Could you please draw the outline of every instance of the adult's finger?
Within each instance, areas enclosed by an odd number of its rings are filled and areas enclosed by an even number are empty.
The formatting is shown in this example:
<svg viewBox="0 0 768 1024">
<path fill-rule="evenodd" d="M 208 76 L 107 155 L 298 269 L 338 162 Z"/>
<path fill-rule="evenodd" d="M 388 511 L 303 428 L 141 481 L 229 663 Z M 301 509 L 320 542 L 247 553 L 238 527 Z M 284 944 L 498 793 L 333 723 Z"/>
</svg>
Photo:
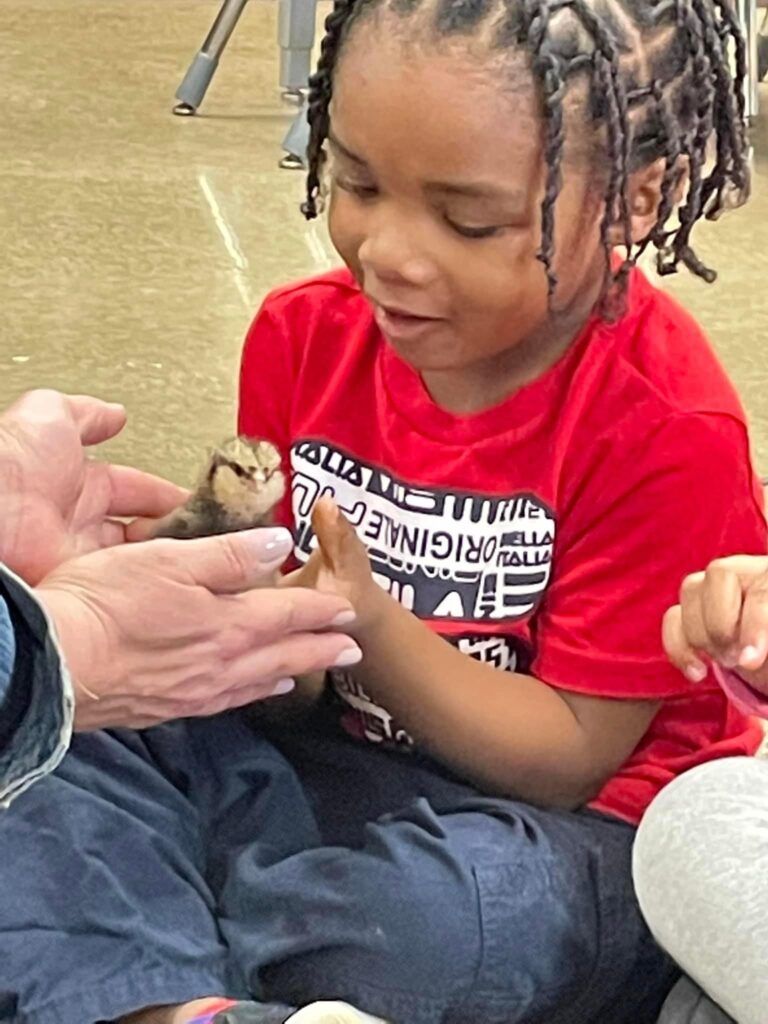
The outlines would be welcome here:
<svg viewBox="0 0 768 1024">
<path fill-rule="evenodd" d="M 319 549 L 315 549 L 306 562 L 298 568 L 280 577 L 277 585 L 282 588 L 313 588 L 317 585 L 318 574 L 323 562 L 322 556 Z"/>
<path fill-rule="evenodd" d="M 187 709 L 183 717 L 195 717 L 216 715 L 228 710 L 235 709 L 274 697 L 285 696 L 295 688 L 295 682 L 291 679 L 285 679 L 277 682 L 271 681 L 255 682 L 251 678 L 248 683 L 242 687 L 230 690 L 203 701 Z"/>
<path fill-rule="evenodd" d="M 351 604 L 342 597 L 302 588 L 282 588 L 274 586 L 239 594 L 233 600 L 233 605 L 237 607 L 238 630 L 248 635 L 244 648 L 250 648 L 292 633 L 324 630 L 330 628 L 344 628 L 354 621 L 355 616 Z"/>
<path fill-rule="evenodd" d="M 135 543 L 155 539 L 159 521 L 157 517 L 138 517 L 125 524 L 124 535 L 126 541 L 130 543 Z"/>
<path fill-rule="evenodd" d="M 362 658 L 362 653 L 355 642 L 343 634 L 297 633 L 280 641 L 247 651 L 228 665 L 225 674 L 227 691 L 234 692 L 258 680 L 264 680 L 263 688 L 257 681 L 255 690 L 250 699 L 269 696 L 277 680 L 323 671 L 332 667 L 348 667 L 358 663 Z"/>
<path fill-rule="evenodd" d="M 152 702 L 146 701 L 141 713 L 141 718 L 119 723 L 108 723 L 104 728 L 114 724 L 133 728 L 145 728 L 165 721 L 191 717 L 207 717 L 272 697 L 287 695 L 295 686 L 294 680 L 285 679 L 276 681 L 263 680 L 256 682 L 251 678 L 246 685 L 238 689 L 215 692 L 197 699 L 185 698 L 170 702 L 162 699 Z"/>
<path fill-rule="evenodd" d="M 182 574 L 214 593 L 235 594 L 264 584 L 289 554 L 292 548 L 292 539 L 288 529 L 270 527 L 190 540 L 159 540 L 151 542 L 157 557 L 177 562 Z"/>
<path fill-rule="evenodd" d="M 83 445 L 88 446 L 96 445 L 113 438 L 121 432 L 127 420 L 126 410 L 121 404 L 106 402 L 90 396 L 80 395 L 65 395 L 64 400 L 77 427 Z"/>
<path fill-rule="evenodd" d="M 671 662 L 692 682 L 700 682 L 707 676 L 707 668 L 698 656 L 696 651 L 688 642 L 683 626 L 682 611 L 681 606 L 677 605 L 667 611 L 663 619 L 662 632 L 662 639 L 664 648 Z"/>
<path fill-rule="evenodd" d="M 60 427 L 68 417 L 74 422 L 83 444 L 89 445 L 110 439 L 120 432 L 126 421 L 126 414 L 123 406 L 84 395 L 67 395 L 52 389 L 36 389 L 22 395 L 3 415 L 4 420 L 25 426 L 33 431 L 41 426 L 54 424 Z"/>
<path fill-rule="evenodd" d="M 167 480 L 131 467 L 119 465 L 108 465 L 106 468 L 111 489 L 110 505 L 106 513 L 111 516 L 141 517 L 150 519 L 164 516 L 185 502 L 189 496 L 189 492 Z"/>
</svg>

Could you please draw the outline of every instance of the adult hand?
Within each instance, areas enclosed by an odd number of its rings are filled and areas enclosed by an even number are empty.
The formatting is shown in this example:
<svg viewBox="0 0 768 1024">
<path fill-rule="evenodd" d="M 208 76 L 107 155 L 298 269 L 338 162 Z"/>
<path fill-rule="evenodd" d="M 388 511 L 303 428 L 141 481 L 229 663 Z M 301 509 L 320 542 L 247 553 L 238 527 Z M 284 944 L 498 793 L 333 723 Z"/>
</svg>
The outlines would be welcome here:
<svg viewBox="0 0 768 1024">
<path fill-rule="evenodd" d="M 707 673 L 702 654 L 726 668 L 733 669 L 757 690 L 768 693 L 768 558 L 761 556 L 735 556 L 714 561 L 706 571 L 686 577 L 680 592 L 680 604 L 670 609 L 665 616 L 663 631 L 664 646 L 670 659 L 694 682 L 701 681 Z"/>
<path fill-rule="evenodd" d="M 3 498 L 0 519 L 0 560 L 33 585 L 59 564 L 75 556 L 123 542 L 126 527 L 112 517 L 162 517 L 185 500 L 187 493 L 166 481 L 131 468 L 90 461 L 84 449 L 115 437 L 127 422 L 124 407 L 85 396 L 67 396 L 54 391 L 40 390 L 26 394 L 0 417 L 0 492 Z"/>
<path fill-rule="evenodd" d="M 123 726 L 139 728 L 182 717 L 209 715 L 290 690 L 293 676 L 359 660 L 361 651 L 347 635 L 322 631 L 346 626 L 355 618 L 350 605 L 344 598 L 303 589 L 278 589 L 270 584 L 291 546 L 290 534 L 283 529 L 260 529 L 235 534 L 185 541 L 161 540 L 117 547 L 83 556 L 63 564 L 39 584 L 36 593 L 53 620 L 76 690 L 75 728 L 82 730 Z"/>
</svg>

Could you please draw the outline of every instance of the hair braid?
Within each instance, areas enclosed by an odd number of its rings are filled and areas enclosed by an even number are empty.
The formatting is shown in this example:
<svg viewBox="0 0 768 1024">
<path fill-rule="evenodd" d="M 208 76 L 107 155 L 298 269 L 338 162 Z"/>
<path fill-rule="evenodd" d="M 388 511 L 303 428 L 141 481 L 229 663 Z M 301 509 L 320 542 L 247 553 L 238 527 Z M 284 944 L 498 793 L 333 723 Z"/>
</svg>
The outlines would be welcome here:
<svg viewBox="0 0 768 1024">
<path fill-rule="evenodd" d="M 608 183 L 604 199 L 604 212 L 601 227 L 601 239 L 606 255 L 606 276 L 623 290 L 626 279 L 634 263 L 631 217 L 627 192 L 632 134 L 627 94 L 620 65 L 618 41 L 584 0 L 572 0 L 570 6 L 592 38 L 595 49 L 594 58 L 596 75 L 593 82 L 606 109 L 605 119 L 610 166 Z M 626 256 L 615 275 L 611 271 L 611 230 L 618 220 L 621 226 Z"/>
<path fill-rule="evenodd" d="M 746 49 L 731 0 L 336 0 L 328 18 L 316 74 L 310 80 L 307 196 L 302 208 L 308 219 L 317 215 L 334 71 L 349 28 L 363 12 L 383 6 L 401 21 L 427 10 L 421 26 L 435 37 L 483 34 L 490 51 L 528 51 L 541 104 L 546 175 L 541 210 L 541 242 L 537 257 L 545 269 L 550 298 L 555 290 L 555 217 L 566 151 L 566 94 L 575 75 L 584 72 L 590 86 L 586 117 L 592 130 L 587 145 L 596 150 L 596 166 L 606 166 L 600 234 L 606 257 L 606 286 L 603 309 L 608 310 L 615 294 L 622 297 L 630 270 L 649 244 L 657 249 L 657 268 L 663 274 L 675 272 L 680 263 L 709 282 L 716 276 L 698 258 L 691 247 L 691 231 L 703 216 L 714 220 L 726 206 L 726 196 L 731 189 L 744 197 L 750 180 L 745 120 Z M 633 224 L 628 196 L 631 173 L 663 158 L 664 168 L 655 223 L 638 247 L 633 243 Z M 684 162 L 688 165 L 688 183 L 675 227 L 670 227 Z M 626 255 L 615 274 L 610 270 L 617 226 Z M 708 146 L 714 140 L 715 162 L 707 173 Z M 732 52 L 736 71 L 729 65 Z"/>
<path fill-rule="evenodd" d="M 306 184 L 306 197 L 301 209 L 307 219 L 314 219 L 318 214 L 318 200 L 320 192 L 322 171 L 325 160 L 324 144 L 329 130 L 329 110 L 332 94 L 332 80 L 344 33 L 352 16 L 360 5 L 359 0 L 334 0 L 333 8 L 325 21 L 325 34 L 321 43 L 321 49 L 316 71 L 309 79 L 308 116 L 310 131 L 307 155 L 309 169 Z"/>
<path fill-rule="evenodd" d="M 712 125 L 715 130 L 717 154 L 714 168 L 704 183 L 702 191 L 702 212 L 707 206 L 708 200 L 713 197 L 712 204 L 705 210 L 708 217 L 715 218 L 721 209 L 724 190 L 730 179 L 740 188 L 743 169 L 736 158 L 739 137 L 743 137 L 743 126 L 739 117 L 737 101 L 730 88 L 731 74 L 728 64 L 728 55 L 724 48 L 711 6 L 706 0 L 691 0 L 692 6 L 702 25 L 705 44 L 717 87 L 714 91 Z"/>
<path fill-rule="evenodd" d="M 656 265 L 658 273 L 663 276 L 675 270 L 674 257 L 670 269 L 669 252 L 667 245 L 669 235 L 666 229 L 666 225 L 674 209 L 675 201 L 675 193 L 680 175 L 678 163 L 681 152 L 681 144 L 673 114 L 660 82 L 655 79 L 650 88 L 655 107 L 655 111 L 662 137 L 663 155 L 665 163 L 656 222 L 646 241 L 641 245 L 643 250 L 650 241 L 657 248 Z"/>
<path fill-rule="evenodd" d="M 524 25 L 533 61 L 533 70 L 541 86 L 545 121 L 545 155 L 547 170 L 544 195 L 541 206 L 541 244 L 536 257 L 544 264 L 547 277 L 549 296 L 554 293 L 557 283 L 557 278 L 552 266 L 554 246 L 554 226 L 555 206 L 562 184 L 561 164 L 565 133 L 562 102 L 567 88 L 562 61 L 549 49 L 548 30 L 550 11 L 546 0 L 523 0 Z"/>
<path fill-rule="evenodd" d="M 714 74 L 705 39 L 703 26 L 694 5 L 694 0 L 679 0 L 679 15 L 687 37 L 691 67 L 691 77 L 689 85 L 689 98 L 693 111 L 693 123 L 684 147 L 689 160 L 689 184 L 685 203 L 679 212 L 679 226 L 671 241 L 671 258 L 662 263 L 666 274 L 676 272 L 678 263 L 682 262 L 700 277 L 709 278 L 712 272 L 698 261 L 689 244 L 690 234 L 703 209 L 703 168 L 706 161 L 707 147 L 712 132 L 715 91 L 713 83 Z"/>
</svg>

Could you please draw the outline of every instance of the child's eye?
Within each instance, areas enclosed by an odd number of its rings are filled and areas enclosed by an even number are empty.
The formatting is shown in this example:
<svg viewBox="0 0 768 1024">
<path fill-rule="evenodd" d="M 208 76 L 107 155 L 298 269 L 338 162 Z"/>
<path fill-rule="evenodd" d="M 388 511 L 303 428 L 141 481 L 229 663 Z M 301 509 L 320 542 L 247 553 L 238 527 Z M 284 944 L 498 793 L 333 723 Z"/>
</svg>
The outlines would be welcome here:
<svg viewBox="0 0 768 1024">
<path fill-rule="evenodd" d="M 341 189 L 363 199 L 374 198 L 378 193 L 378 189 L 374 186 L 344 178 L 337 175 L 333 182 Z"/>
<path fill-rule="evenodd" d="M 446 217 L 446 221 L 453 231 L 465 238 L 472 239 L 481 239 L 493 237 L 500 232 L 501 228 L 495 225 L 478 227 L 463 225 L 457 223 Z"/>
</svg>

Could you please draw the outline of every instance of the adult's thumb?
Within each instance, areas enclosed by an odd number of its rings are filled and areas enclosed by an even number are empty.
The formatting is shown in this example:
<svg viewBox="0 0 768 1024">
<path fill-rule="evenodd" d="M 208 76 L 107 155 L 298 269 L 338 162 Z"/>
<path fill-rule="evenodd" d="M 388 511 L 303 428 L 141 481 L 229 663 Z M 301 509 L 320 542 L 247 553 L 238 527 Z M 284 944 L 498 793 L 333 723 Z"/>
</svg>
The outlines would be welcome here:
<svg viewBox="0 0 768 1024">
<path fill-rule="evenodd" d="M 245 531 L 198 539 L 177 541 L 157 541 L 151 543 L 172 546 L 177 553 L 186 575 L 191 576 L 195 583 L 217 593 L 237 593 L 271 582 L 273 575 L 292 550 L 293 542 L 290 532 L 283 528 L 266 527 Z"/>
<path fill-rule="evenodd" d="M 75 422 L 83 445 L 88 446 L 98 445 L 117 436 L 125 425 L 127 417 L 125 408 L 120 404 L 107 402 L 87 395 L 65 395 L 64 399 Z"/>
</svg>

